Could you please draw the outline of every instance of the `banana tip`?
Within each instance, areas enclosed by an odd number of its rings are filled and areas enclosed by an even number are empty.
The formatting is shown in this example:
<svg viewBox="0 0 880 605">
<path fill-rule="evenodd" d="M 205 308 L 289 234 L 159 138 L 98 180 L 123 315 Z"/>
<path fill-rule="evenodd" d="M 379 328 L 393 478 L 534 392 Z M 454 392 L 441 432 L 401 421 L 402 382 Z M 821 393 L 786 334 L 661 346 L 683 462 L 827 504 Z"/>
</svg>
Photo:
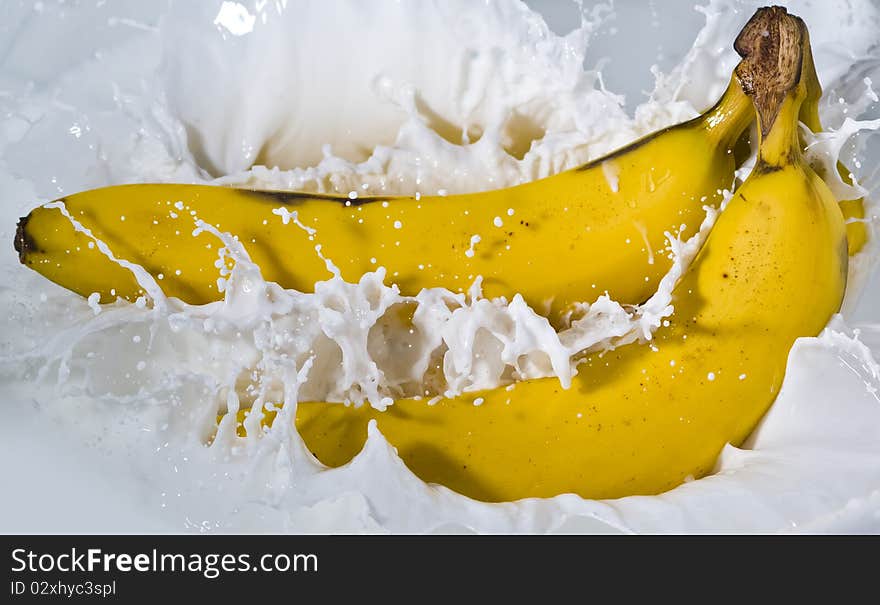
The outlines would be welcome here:
<svg viewBox="0 0 880 605">
<path fill-rule="evenodd" d="M 26 227 L 31 217 L 30 215 L 20 218 L 17 224 L 16 232 L 14 238 L 14 247 L 19 256 L 20 263 L 24 264 L 29 253 L 37 249 L 36 243 L 27 231 Z"/>
</svg>

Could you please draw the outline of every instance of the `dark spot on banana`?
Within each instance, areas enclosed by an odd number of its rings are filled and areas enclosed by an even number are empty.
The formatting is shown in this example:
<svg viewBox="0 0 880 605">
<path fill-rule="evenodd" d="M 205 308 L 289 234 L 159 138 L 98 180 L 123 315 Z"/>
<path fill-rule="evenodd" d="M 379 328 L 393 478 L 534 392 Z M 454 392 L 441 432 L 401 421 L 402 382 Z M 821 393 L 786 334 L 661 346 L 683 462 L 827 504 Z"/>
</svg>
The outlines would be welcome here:
<svg viewBox="0 0 880 605">
<path fill-rule="evenodd" d="M 29 254 L 42 251 L 38 247 L 36 241 L 31 237 L 26 228 L 31 217 L 30 213 L 28 216 L 19 218 L 13 244 L 15 249 L 19 256 L 20 263 L 25 264 Z"/>
<path fill-rule="evenodd" d="M 757 175 L 767 174 L 779 171 L 783 169 L 783 164 L 770 164 L 760 159 L 756 164 L 753 170 L 752 174 Z"/>
<path fill-rule="evenodd" d="M 843 237 L 838 252 L 840 260 L 839 264 L 840 268 L 842 282 L 846 285 L 848 281 L 849 253 L 848 242 L 846 237 Z"/>
<path fill-rule="evenodd" d="M 323 200 L 330 201 L 345 205 L 347 203 L 351 206 L 358 206 L 370 203 L 378 203 L 391 200 L 387 197 L 371 196 L 353 198 L 354 199 L 339 195 L 289 191 L 257 190 L 247 189 L 243 189 L 239 191 L 254 197 L 275 203 L 279 203 L 286 206 L 293 206 L 311 200 Z"/>
</svg>

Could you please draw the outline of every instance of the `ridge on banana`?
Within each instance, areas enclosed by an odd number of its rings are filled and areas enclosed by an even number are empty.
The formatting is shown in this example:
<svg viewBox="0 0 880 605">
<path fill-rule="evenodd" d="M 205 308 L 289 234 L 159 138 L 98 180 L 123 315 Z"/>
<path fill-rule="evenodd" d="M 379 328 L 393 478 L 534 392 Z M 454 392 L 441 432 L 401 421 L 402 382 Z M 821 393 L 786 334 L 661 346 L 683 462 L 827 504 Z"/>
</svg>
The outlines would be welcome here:
<svg viewBox="0 0 880 605">
<path fill-rule="evenodd" d="M 808 41 L 798 20 L 779 7 L 759 9 L 737 38 L 737 50 L 745 58 L 735 72 L 758 109 L 759 155 L 754 169 L 722 213 L 697 256 L 673 291 L 675 309 L 668 325 L 657 330 L 651 347 L 634 343 L 583 359 L 570 389 L 564 391 L 555 379 L 528 380 L 515 385 L 429 403 L 413 399 L 398 400 L 384 411 L 320 402 L 295 403 L 295 425 L 309 450 L 326 466 L 346 465 L 364 446 L 369 421 L 374 421 L 408 467 L 419 477 L 479 500 L 500 501 L 574 493 L 591 499 L 656 494 L 708 473 L 725 444 L 740 445 L 774 401 L 785 374 L 788 351 L 797 338 L 817 335 L 842 304 L 848 260 L 844 217 L 830 190 L 803 159 L 798 134 L 798 115 L 807 94 L 804 58 Z M 265 401 L 257 400 L 248 426 L 270 425 L 277 412 L 264 410 Z M 246 431 L 241 422 L 247 412 L 222 417 L 218 430 Z M 283 418 L 293 414 L 282 408 Z"/>
<path fill-rule="evenodd" d="M 755 116 L 750 102 L 734 78 L 720 100 L 701 116 L 647 136 L 594 162 L 543 179 L 500 190 L 448 196 L 348 197 L 296 192 L 263 191 L 202 185 L 143 184 L 109 187 L 74 194 L 38 208 L 20 221 L 14 243 L 22 264 L 84 297 L 99 292 L 101 302 L 112 302 L 118 297 L 132 301 L 145 294 L 129 271 L 107 258 L 58 211 L 58 201 L 118 257 L 141 266 L 158 280 L 165 294 L 197 305 L 223 298 L 218 284 L 217 249 L 222 245 L 211 233 L 193 234 L 194 219 L 199 219 L 239 238 L 267 280 L 304 292 L 313 292 L 315 283 L 332 277 L 320 255 L 331 260 L 350 283 L 382 265 L 404 295 L 416 295 L 422 288 L 443 287 L 453 291 L 467 291 L 479 275 L 485 297 L 522 295 L 529 305 L 561 324 L 574 303 L 593 300 L 606 292 L 618 302 L 636 304 L 650 298 L 670 266 L 666 233 L 695 234 L 704 216 L 704 205 L 718 206 L 723 190 L 732 188 L 736 164 L 733 148 Z"/>
</svg>

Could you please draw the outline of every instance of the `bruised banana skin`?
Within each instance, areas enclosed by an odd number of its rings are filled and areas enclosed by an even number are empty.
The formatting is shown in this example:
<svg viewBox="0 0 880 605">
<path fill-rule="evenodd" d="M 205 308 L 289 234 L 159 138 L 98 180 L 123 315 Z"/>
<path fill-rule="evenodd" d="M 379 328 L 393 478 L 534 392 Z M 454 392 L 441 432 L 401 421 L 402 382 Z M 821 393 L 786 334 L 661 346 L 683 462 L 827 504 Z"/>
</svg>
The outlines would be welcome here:
<svg viewBox="0 0 880 605">
<path fill-rule="evenodd" d="M 61 199 L 69 213 L 108 245 L 116 257 L 141 265 L 158 280 L 165 294 L 196 304 L 220 299 L 215 264 L 221 242 L 208 232 L 192 236 L 195 217 L 238 237 L 267 279 L 300 291 L 313 292 L 315 283 L 332 277 L 315 248 L 339 267 L 343 278 L 351 282 L 382 265 L 404 295 L 414 295 L 424 288 L 441 286 L 454 291 L 467 291 L 477 275 L 483 276 L 483 294 L 488 297 L 521 295 L 539 312 L 560 314 L 572 303 L 595 298 L 607 290 L 617 301 L 637 303 L 649 298 L 670 266 L 664 233 L 686 224 L 685 237 L 695 232 L 704 217 L 703 205 L 718 205 L 721 190 L 732 187 L 735 164 L 731 148 L 755 116 L 750 102 L 734 79 L 718 103 L 700 117 L 651 135 L 599 160 L 554 176 L 507 189 L 462 195 L 380 198 L 361 198 L 190 185 L 126 185 L 86 191 Z M 82 296 L 100 292 L 102 302 L 112 302 L 117 296 L 131 301 L 144 294 L 130 272 L 107 259 L 54 207 L 35 208 L 19 225 L 15 244 L 23 264 Z M 315 231 L 312 235 L 272 211 L 280 208 L 297 214 L 298 222 Z"/>
<path fill-rule="evenodd" d="M 844 292 L 848 259 L 845 229 L 841 211 L 827 186 L 804 161 L 798 140 L 798 112 L 806 91 L 799 78 L 798 28 L 783 15 L 762 12 L 740 36 L 748 55 L 759 57 L 763 30 L 782 40 L 778 53 L 795 54 L 782 64 L 790 75 L 778 85 L 786 92 L 776 114 L 766 96 L 752 88 L 762 130 L 758 163 L 718 220 L 700 252 L 673 291 L 675 310 L 668 327 L 659 328 L 651 346 L 634 344 L 585 358 L 569 390 L 562 389 L 556 379 L 540 379 L 429 404 L 423 400 L 398 400 L 384 412 L 329 403 L 299 403 L 295 423 L 311 453 L 331 468 L 345 464 L 362 449 L 371 418 L 415 475 L 476 499 L 491 502 L 574 493 L 586 498 L 612 498 L 660 493 L 710 471 L 724 444 L 741 444 L 774 400 L 782 384 L 789 349 L 798 337 L 817 335 L 840 306 Z M 747 81 L 765 80 L 759 64 L 740 70 Z M 261 422 L 269 424 L 275 413 L 267 413 Z"/>
</svg>

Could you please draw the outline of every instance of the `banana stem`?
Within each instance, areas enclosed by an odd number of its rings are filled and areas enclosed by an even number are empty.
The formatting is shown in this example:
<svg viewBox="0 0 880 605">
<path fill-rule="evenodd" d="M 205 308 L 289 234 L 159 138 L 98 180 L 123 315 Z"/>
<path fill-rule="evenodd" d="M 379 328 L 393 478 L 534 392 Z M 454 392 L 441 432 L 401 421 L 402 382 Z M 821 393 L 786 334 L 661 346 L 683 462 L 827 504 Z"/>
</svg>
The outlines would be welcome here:
<svg viewBox="0 0 880 605">
<path fill-rule="evenodd" d="M 822 128 L 820 120 L 818 104 L 822 94 L 822 88 L 814 64 L 809 37 L 809 33 L 805 23 L 798 17 L 794 16 L 801 30 L 803 59 L 802 64 L 802 76 L 806 90 L 806 95 L 800 110 L 799 119 L 814 133 L 820 132 Z"/>
<path fill-rule="evenodd" d="M 703 120 L 708 134 L 717 141 L 720 147 L 732 148 L 754 117 L 754 108 L 751 100 L 744 92 L 736 76 L 732 76 L 728 86 L 719 101 L 704 115 Z"/>
<path fill-rule="evenodd" d="M 760 127 L 761 123 L 759 117 L 759 146 L 757 166 L 766 168 L 788 165 L 799 161 L 802 157 L 797 117 L 802 105 L 802 96 L 795 93 L 790 95 L 784 99 L 777 113 L 776 119 L 768 134 L 764 135 Z"/>
<path fill-rule="evenodd" d="M 755 106 L 758 120 L 759 150 L 757 168 L 775 167 L 791 163 L 801 157 L 797 119 L 790 119 L 799 113 L 806 94 L 805 86 L 801 74 L 804 56 L 803 47 L 803 29 L 797 20 L 780 7 L 759 8 L 737 37 L 734 47 L 744 60 L 736 67 L 735 74 L 744 91 L 752 100 Z M 784 119 L 776 120 L 781 114 Z"/>
</svg>

